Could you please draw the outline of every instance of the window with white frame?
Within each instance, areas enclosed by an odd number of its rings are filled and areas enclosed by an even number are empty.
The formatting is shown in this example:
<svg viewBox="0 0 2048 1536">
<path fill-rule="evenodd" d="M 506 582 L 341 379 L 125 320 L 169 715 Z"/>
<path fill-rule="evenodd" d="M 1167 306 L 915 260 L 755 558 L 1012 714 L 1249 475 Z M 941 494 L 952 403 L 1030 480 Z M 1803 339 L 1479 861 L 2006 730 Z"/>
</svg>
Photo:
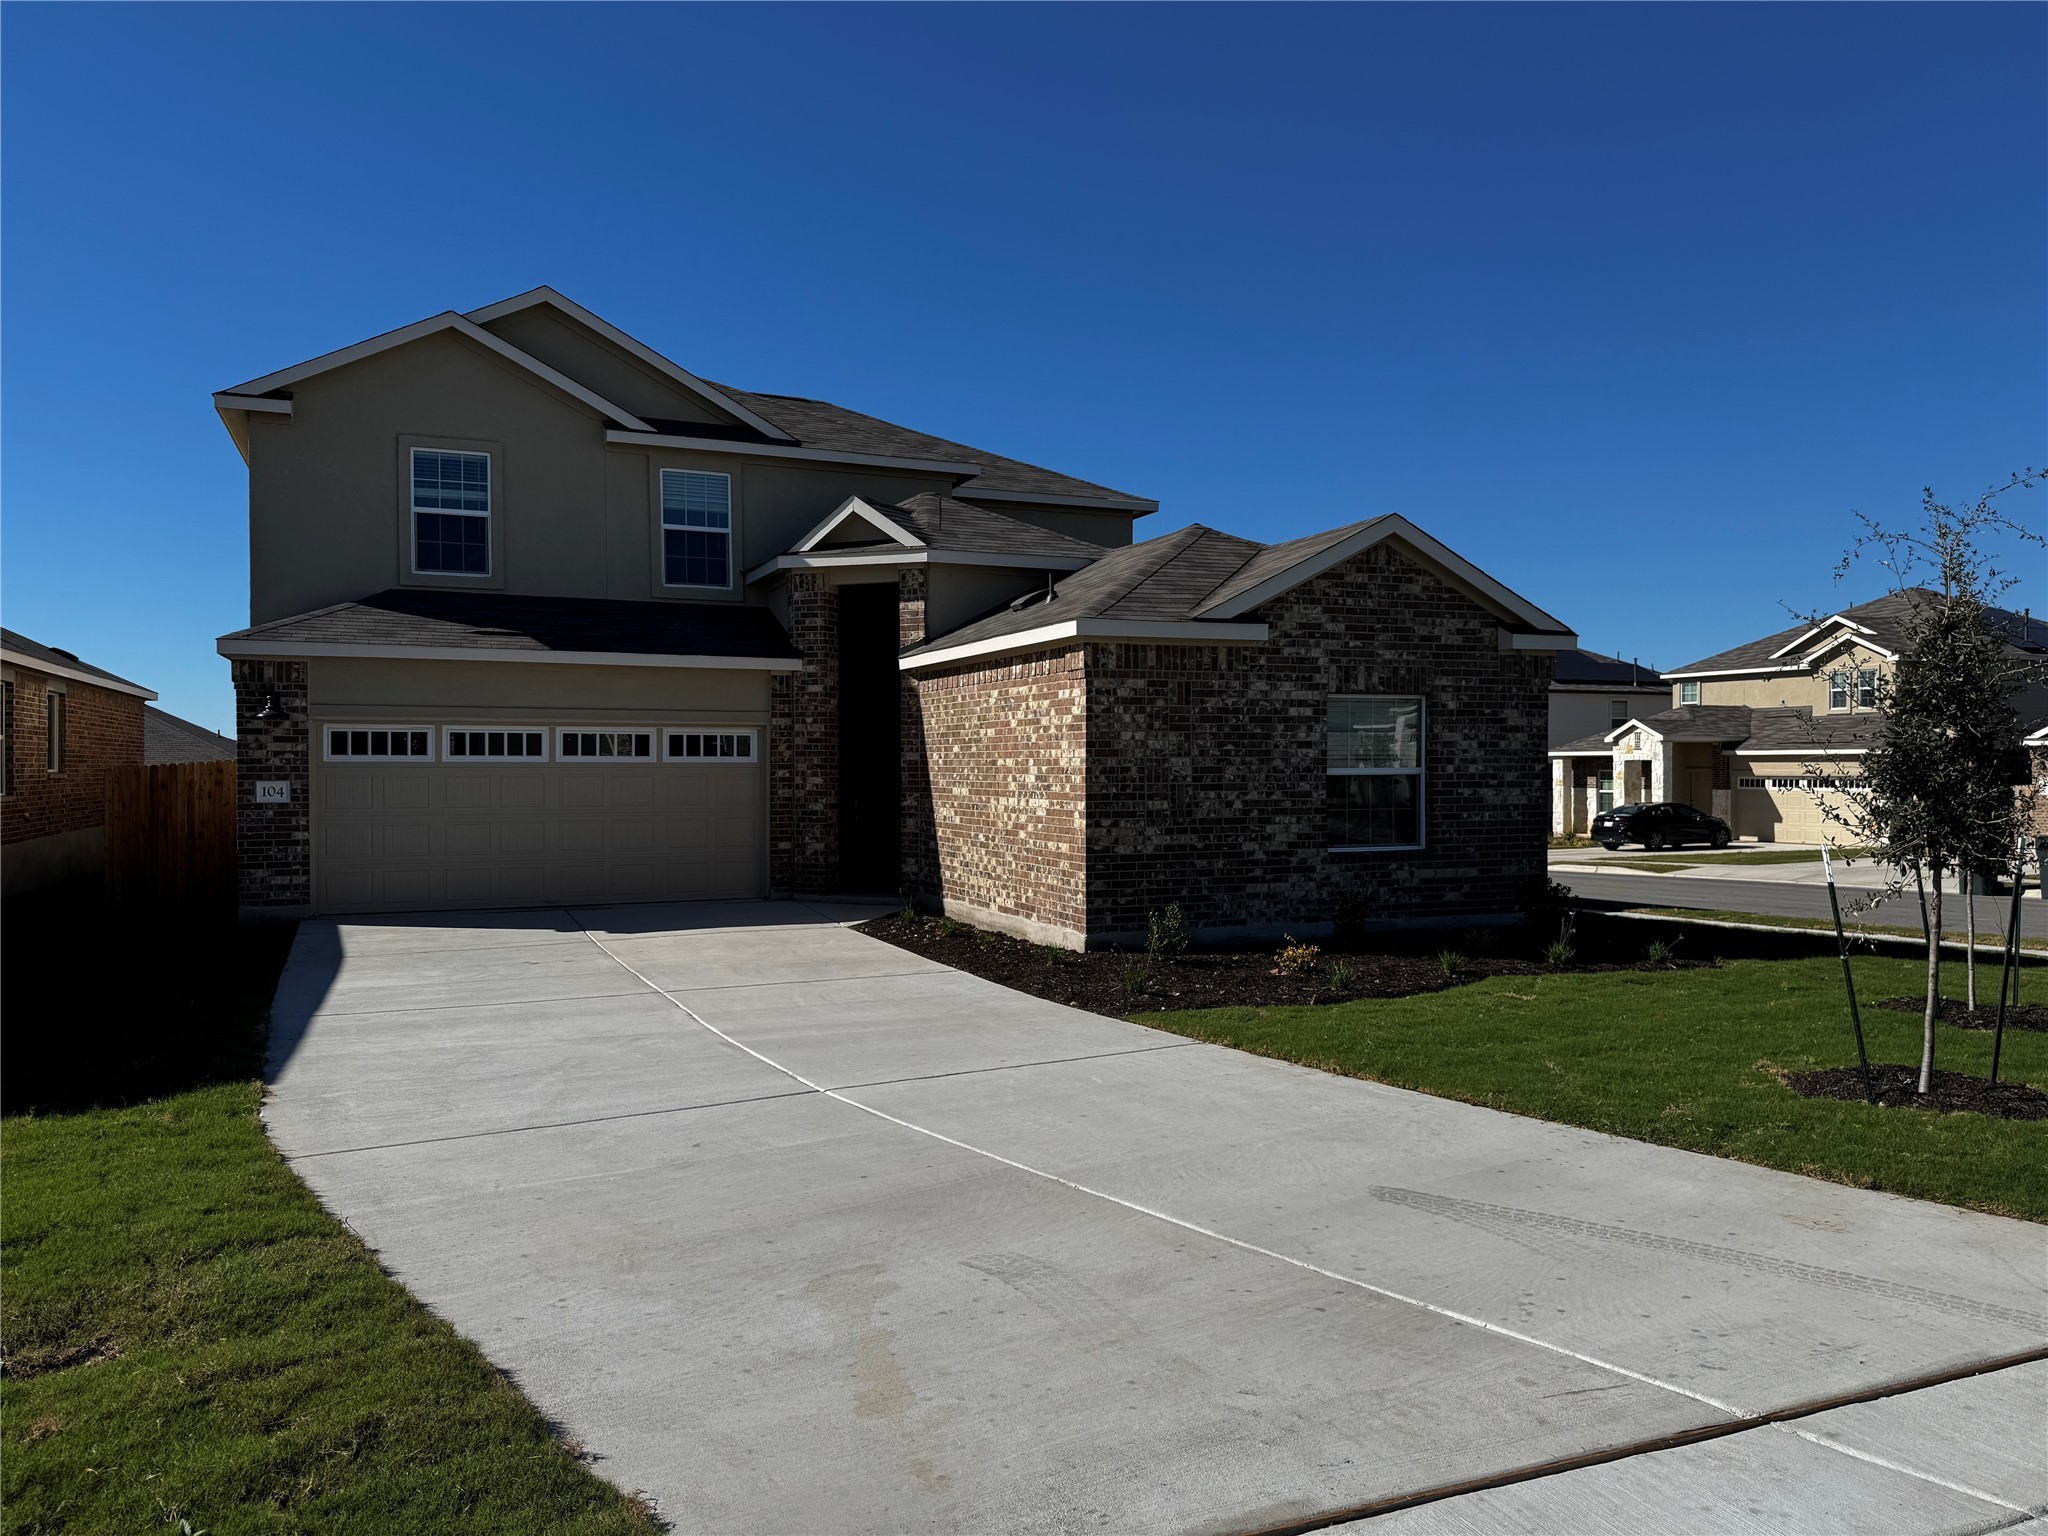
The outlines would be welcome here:
<svg viewBox="0 0 2048 1536">
<path fill-rule="evenodd" d="M 1843 711 L 1851 708 L 1851 673 L 1845 669 L 1830 672 L 1828 680 L 1828 707 L 1830 711 Z"/>
<path fill-rule="evenodd" d="M 1331 697 L 1328 714 L 1326 781 L 1329 844 L 1334 851 L 1422 847 L 1423 843 L 1424 707 L 1420 697 Z"/>
<path fill-rule="evenodd" d="M 330 761 L 424 761 L 432 759 L 432 731 L 430 727 L 337 725 L 323 728 L 326 759 Z"/>
<path fill-rule="evenodd" d="M 558 738 L 558 759 L 565 762 L 590 762 L 628 760 L 652 760 L 654 753 L 654 733 L 646 730 L 594 730 L 562 729 Z"/>
<path fill-rule="evenodd" d="M 1877 673 L 1875 669 L 1866 668 L 1857 670 L 1856 679 L 1856 707 L 1860 709 L 1872 709 L 1876 708 Z"/>
<path fill-rule="evenodd" d="M 414 571 L 420 574 L 489 575 L 490 566 L 491 462 L 488 453 L 413 448 L 411 458 Z"/>
<path fill-rule="evenodd" d="M 750 764 L 756 760 L 756 731 L 742 729 L 672 729 L 665 732 L 664 757 L 670 761 L 693 762 L 716 762 L 735 765 Z"/>
<path fill-rule="evenodd" d="M 450 761 L 541 761 L 547 758 L 546 731 L 519 729 L 479 729 L 444 727 L 444 758 Z"/>
<path fill-rule="evenodd" d="M 67 710 L 67 696 L 61 685 L 49 684 L 46 691 L 47 771 L 53 774 L 62 772 L 65 766 Z"/>
<path fill-rule="evenodd" d="M 661 470 L 660 485 L 663 580 L 665 585 L 727 589 L 731 586 L 731 480 L 727 474 L 671 469 Z"/>
<path fill-rule="evenodd" d="M 1680 704 L 1698 704 L 1700 700 L 1700 684 L 1696 681 L 1680 683 Z"/>
</svg>

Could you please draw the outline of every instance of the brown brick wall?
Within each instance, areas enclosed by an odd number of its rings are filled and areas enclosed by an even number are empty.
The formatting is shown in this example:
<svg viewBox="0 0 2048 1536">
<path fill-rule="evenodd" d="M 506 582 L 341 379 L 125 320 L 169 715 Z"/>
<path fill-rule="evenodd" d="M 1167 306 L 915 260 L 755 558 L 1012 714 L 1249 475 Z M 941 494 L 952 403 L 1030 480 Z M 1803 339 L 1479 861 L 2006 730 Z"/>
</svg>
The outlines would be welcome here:
<svg viewBox="0 0 2048 1536">
<path fill-rule="evenodd" d="M 789 579 L 790 634 L 804 661 L 804 670 L 794 675 L 791 687 L 786 816 L 791 846 L 791 882 L 795 891 L 826 892 L 838 885 L 838 785 L 839 679 L 837 594 L 816 571 L 796 571 Z"/>
<path fill-rule="evenodd" d="M 1524 883 L 1543 871 L 1549 812 L 1546 747 L 1549 655 L 1500 651 L 1497 624 L 1486 609 L 1384 546 L 1367 551 L 1277 599 L 1253 616 L 1271 626 L 1265 645 L 1232 647 L 1102 643 L 918 677 L 919 755 L 927 776 L 906 808 L 906 876 L 919 898 L 1000 913 L 1101 939 L 1142 932 L 1148 912 L 1177 900 L 1191 923 L 1211 929 L 1313 928 L 1331 921 L 1340 898 L 1357 897 L 1374 919 L 1454 921 L 1513 910 Z M 1426 700 L 1426 847 L 1413 851 L 1334 855 L 1328 850 L 1325 768 L 1327 706 L 1330 694 L 1419 694 Z"/>
<path fill-rule="evenodd" d="M 134 696 L 70 680 L 61 682 L 66 694 L 65 750 L 61 772 L 48 772 L 48 678 L 18 667 L 14 669 L 14 712 L 9 746 L 13 756 L 13 792 L 0 803 L 0 845 L 104 826 L 106 769 L 117 764 L 138 764 L 142 761 L 143 701 Z"/>
<path fill-rule="evenodd" d="M 308 664 L 302 661 L 236 660 L 232 664 L 237 724 L 237 852 L 239 905 L 247 915 L 301 911 L 310 906 L 310 758 Z M 258 805 L 254 798 L 256 782 L 282 780 L 291 784 L 291 799 L 287 805 Z M 284 717 L 276 720 L 257 719 L 267 696 L 275 694 Z"/>
<path fill-rule="evenodd" d="M 904 879 L 907 893 L 923 907 L 982 912 L 1077 933 L 1086 926 L 1085 892 L 1087 690 L 1080 647 L 994 659 L 985 666 L 916 675 L 905 733 Z"/>
</svg>

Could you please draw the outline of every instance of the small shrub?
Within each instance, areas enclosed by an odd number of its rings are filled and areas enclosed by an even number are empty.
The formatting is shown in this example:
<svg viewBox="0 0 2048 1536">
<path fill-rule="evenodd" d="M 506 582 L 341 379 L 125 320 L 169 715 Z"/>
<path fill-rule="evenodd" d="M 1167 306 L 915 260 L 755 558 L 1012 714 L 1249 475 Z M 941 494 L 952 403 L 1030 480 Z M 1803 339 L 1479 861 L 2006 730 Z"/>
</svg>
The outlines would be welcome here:
<svg viewBox="0 0 2048 1536">
<path fill-rule="evenodd" d="M 1669 968 L 1673 963 L 1676 943 L 1658 939 L 1647 946 L 1644 955 L 1644 963 L 1650 967 Z"/>
<path fill-rule="evenodd" d="M 1130 963 L 1123 967 L 1121 973 L 1121 981 L 1123 989 L 1128 995 L 1135 996 L 1142 994 L 1146 988 L 1149 978 L 1148 968 L 1142 964 Z"/>
<path fill-rule="evenodd" d="M 1330 963 L 1325 974 L 1327 984 L 1332 991 L 1341 992 L 1350 990 L 1355 980 L 1355 974 L 1352 968 L 1344 962 L 1340 960 Z"/>
<path fill-rule="evenodd" d="M 1446 978 L 1454 979 L 1463 974 L 1468 964 L 1466 957 L 1455 950 L 1446 949 L 1439 952 L 1437 958 L 1441 971 Z"/>
<path fill-rule="evenodd" d="M 1355 895 L 1346 895 L 1338 899 L 1333 919 L 1333 939 L 1339 944 L 1354 945 L 1362 942 L 1365 938 L 1368 909 L 1364 899 Z"/>
<path fill-rule="evenodd" d="M 1288 975 L 1302 975 L 1314 971 L 1320 962 L 1321 952 L 1319 946 L 1302 943 L 1287 935 L 1287 944 L 1276 954 L 1276 969 L 1278 973 Z"/>
<path fill-rule="evenodd" d="M 1155 960 L 1170 960 L 1185 952 L 1190 946 L 1190 934 L 1179 903 L 1175 902 L 1167 905 L 1163 910 L 1152 912 L 1148 918 L 1148 951 Z"/>
<path fill-rule="evenodd" d="M 919 914 L 914 906 L 907 903 L 898 915 L 899 921 L 905 924 L 913 924 L 919 921 Z"/>
<path fill-rule="evenodd" d="M 1533 924 L 1547 924 L 1548 919 L 1561 912 L 1568 913 L 1575 898 L 1570 889 L 1547 875 L 1533 875 L 1523 883 L 1519 893 L 1519 904 L 1527 920 Z"/>
<path fill-rule="evenodd" d="M 943 916 L 938 920 L 937 929 L 940 937 L 945 938 L 950 937 L 959 930 L 962 925 L 950 916 Z"/>
<path fill-rule="evenodd" d="M 988 949 L 994 947 L 998 937 L 995 932 L 987 930 L 978 930 L 975 936 L 977 944 L 981 949 Z"/>
</svg>

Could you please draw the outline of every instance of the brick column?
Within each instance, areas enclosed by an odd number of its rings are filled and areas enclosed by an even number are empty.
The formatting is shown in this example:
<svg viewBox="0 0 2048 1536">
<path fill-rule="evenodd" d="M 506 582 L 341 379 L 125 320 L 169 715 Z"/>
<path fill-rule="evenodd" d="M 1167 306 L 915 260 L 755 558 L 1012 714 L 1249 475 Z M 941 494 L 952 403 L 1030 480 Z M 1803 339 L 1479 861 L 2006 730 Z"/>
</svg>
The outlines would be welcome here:
<svg viewBox="0 0 2048 1536">
<path fill-rule="evenodd" d="M 935 884 L 931 793 L 925 748 L 921 700 L 914 674 L 901 673 L 900 761 L 899 880 L 906 899 L 914 903 Z M 929 577 L 924 567 L 905 567 L 898 572 L 899 648 L 906 650 L 922 643 L 927 639 L 926 615 Z"/>
<path fill-rule="evenodd" d="M 767 734 L 768 812 L 769 820 L 768 893 L 771 898 L 787 898 L 795 893 L 795 774 L 793 757 L 794 689 L 796 674 L 779 672 L 771 677 L 769 722 Z"/>
<path fill-rule="evenodd" d="M 791 700 L 790 795 L 793 889 L 800 892 L 832 891 L 839 883 L 838 815 L 839 675 L 837 594 L 817 571 L 796 571 L 789 576 L 790 637 L 804 659 L 804 670 L 794 675 Z"/>
<path fill-rule="evenodd" d="M 308 666 L 302 661 L 237 660 L 232 663 L 237 725 L 237 851 L 239 908 L 244 919 L 300 917 L 310 911 L 310 754 Z M 288 786 L 288 800 L 282 804 L 257 804 L 256 783 L 281 781 Z M 273 695 L 283 718 L 268 720 L 256 718 Z"/>
</svg>

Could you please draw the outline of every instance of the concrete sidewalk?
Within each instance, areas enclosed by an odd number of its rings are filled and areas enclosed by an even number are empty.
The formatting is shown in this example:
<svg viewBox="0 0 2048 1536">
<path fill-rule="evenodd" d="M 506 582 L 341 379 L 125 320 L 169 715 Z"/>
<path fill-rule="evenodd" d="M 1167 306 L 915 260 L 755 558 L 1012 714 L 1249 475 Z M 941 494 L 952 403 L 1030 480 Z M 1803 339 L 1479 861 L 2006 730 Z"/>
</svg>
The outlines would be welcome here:
<svg viewBox="0 0 2048 1536">
<path fill-rule="evenodd" d="M 1574 1509 L 1632 1531 L 1987 1529 L 2048 1505 L 2040 1457 L 1996 1465 L 1983 1445 L 2036 1446 L 2048 1412 L 2040 1368 L 2010 1369 L 1771 1427 L 1762 1416 L 1897 1389 L 2048 1346 L 2043 1229 L 1574 1130 L 1247 1056 L 1025 997 L 847 931 L 844 912 L 781 903 L 306 924 L 279 992 L 268 1126 L 296 1169 L 414 1291 L 455 1323 L 602 1459 L 596 1466 L 688 1531 L 1242 1531 L 1284 1528 L 1605 1454 L 1623 1459 L 1382 1517 L 1418 1530 L 1593 1529 Z"/>
</svg>

